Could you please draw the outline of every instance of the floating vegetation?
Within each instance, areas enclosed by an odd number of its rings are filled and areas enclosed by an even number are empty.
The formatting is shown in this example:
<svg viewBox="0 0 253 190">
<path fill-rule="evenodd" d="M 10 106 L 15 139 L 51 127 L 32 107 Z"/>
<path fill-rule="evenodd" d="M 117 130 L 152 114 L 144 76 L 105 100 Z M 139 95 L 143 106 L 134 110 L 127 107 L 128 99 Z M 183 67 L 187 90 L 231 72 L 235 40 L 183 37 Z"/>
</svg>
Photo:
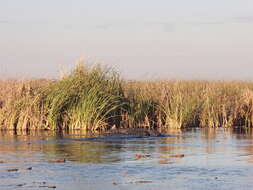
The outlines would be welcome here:
<svg viewBox="0 0 253 190">
<path fill-rule="evenodd" d="M 97 131 L 110 129 L 113 126 L 117 128 L 145 128 L 149 129 L 160 128 L 213 127 L 232 127 L 237 126 L 248 128 L 253 126 L 253 82 L 229 81 L 126 81 L 121 79 L 118 73 L 111 69 L 97 65 L 92 67 L 83 64 L 79 64 L 69 73 L 57 80 L 36 79 L 32 80 L 10 80 L 0 81 L 0 129 L 23 130 L 32 130 L 36 129 L 51 130 L 82 130 Z"/>
</svg>

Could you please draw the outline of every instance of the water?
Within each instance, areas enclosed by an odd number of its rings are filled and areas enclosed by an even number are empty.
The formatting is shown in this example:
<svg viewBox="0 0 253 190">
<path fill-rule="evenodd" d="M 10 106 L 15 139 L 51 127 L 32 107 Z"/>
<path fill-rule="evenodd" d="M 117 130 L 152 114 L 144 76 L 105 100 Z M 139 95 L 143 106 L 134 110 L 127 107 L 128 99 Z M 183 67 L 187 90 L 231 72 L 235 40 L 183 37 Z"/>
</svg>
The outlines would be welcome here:
<svg viewBox="0 0 253 190">
<path fill-rule="evenodd" d="M 101 139 L 97 138 L 93 138 L 85 140 L 88 136 L 77 133 L 61 133 L 61 134 L 46 132 L 17 133 L 5 132 L 0 132 L 0 168 L 0 190 L 18 189 L 39 190 L 54 186 L 58 189 L 65 190 L 79 190 L 83 189 L 87 190 L 102 189 L 106 190 L 115 189 L 168 189 L 187 190 L 192 189 L 196 190 L 201 189 L 219 189 L 226 190 L 238 189 L 253 190 L 253 135 L 252 131 L 248 131 L 231 129 L 193 129 L 184 131 L 180 130 L 168 132 L 173 136 L 168 137 L 130 138 L 105 138 Z M 63 158 L 67 160 L 63 163 L 53 162 Z M 10 172 L 6 170 L 15 168 L 19 170 Z M 32 166 L 32 170 L 26 169 Z M 136 157 L 136 154 L 141 155 Z"/>
</svg>

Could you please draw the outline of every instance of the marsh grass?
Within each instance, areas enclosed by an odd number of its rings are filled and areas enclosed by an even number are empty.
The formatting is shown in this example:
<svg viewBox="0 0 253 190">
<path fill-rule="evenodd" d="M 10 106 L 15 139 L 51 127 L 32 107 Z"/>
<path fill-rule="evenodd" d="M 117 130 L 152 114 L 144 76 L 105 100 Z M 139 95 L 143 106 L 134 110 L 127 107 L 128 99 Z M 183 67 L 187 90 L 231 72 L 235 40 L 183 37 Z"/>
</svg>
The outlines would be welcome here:
<svg viewBox="0 0 253 190">
<path fill-rule="evenodd" d="M 62 130 L 62 129 L 77 130 L 75 129 L 92 131 L 105 130 L 112 126 L 130 128 L 162 128 L 166 129 L 173 128 L 198 127 L 229 127 L 240 126 L 246 128 L 253 127 L 253 82 L 229 81 L 123 81 L 118 74 L 118 73 L 109 68 L 102 67 L 98 65 L 93 67 L 81 64 L 78 64 L 71 72 L 66 74 L 61 78 L 57 80 L 47 80 L 43 79 L 29 80 L 14 80 L 0 81 L 0 129 L 24 130 L 35 129 Z"/>
<path fill-rule="evenodd" d="M 173 128 L 194 127 L 231 127 L 235 126 L 252 127 L 253 115 L 253 83 L 236 81 L 158 81 L 140 82 L 139 81 L 126 83 L 125 91 L 129 93 L 126 96 L 131 102 L 133 112 L 132 115 L 139 113 L 142 117 L 139 116 L 140 120 L 144 121 L 143 117 L 148 116 L 147 121 L 153 121 L 151 123 L 153 127 Z M 134 116 L 131 120 L 138 121 Z"/>
<path fill-rule="evenodd" d="M 7 99 L 2 95 L 3 106 L 0 112 L 0 120 L 2 128 L 15 129 L 28 129 L 35 128 L 56 130 L 57 129 L 80 129 L 93 130 L 104 129 L 113 122 L 119 124 L 120 112 L 121 107 L 124 103 L 120 80 L 118 74 L 111 70 L 97 66 L 90 68 L 79 63 L 73 71 L 56 81 L 48 81 L 46 85 L 30 87 L 30 81 L 24 83 L 18 82 L 11 82 L 19 87 L 17 89 L 21 88 L 21 90 L 13 91 Z"/>
</svg>

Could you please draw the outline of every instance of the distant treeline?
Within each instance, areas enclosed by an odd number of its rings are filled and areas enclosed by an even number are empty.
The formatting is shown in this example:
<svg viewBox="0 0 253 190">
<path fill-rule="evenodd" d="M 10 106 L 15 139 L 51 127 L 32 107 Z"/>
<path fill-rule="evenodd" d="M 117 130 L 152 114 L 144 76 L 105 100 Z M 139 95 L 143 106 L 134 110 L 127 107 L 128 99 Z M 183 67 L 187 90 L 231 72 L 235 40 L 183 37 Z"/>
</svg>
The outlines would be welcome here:
<svg viewBox="0 0 253 190">
<path fill-rule="evenodd" d="M 0 81 L 0 129 L 25 130 L 36 129 L 59 130 L 65 129 L 104 130 L 108 129 L 112 126 L 130 128 L 174 128 L 197 127 L 253 127 L 253 82 L 226 81 L 125 81 L 121 79 L 118 73 L 113 70 L 98 65 L 91 67 L 82 64 L 78 64 L 75 69 L 58 80 L 35 79 L 33 80 L 8 80 Z"/>
</svg>

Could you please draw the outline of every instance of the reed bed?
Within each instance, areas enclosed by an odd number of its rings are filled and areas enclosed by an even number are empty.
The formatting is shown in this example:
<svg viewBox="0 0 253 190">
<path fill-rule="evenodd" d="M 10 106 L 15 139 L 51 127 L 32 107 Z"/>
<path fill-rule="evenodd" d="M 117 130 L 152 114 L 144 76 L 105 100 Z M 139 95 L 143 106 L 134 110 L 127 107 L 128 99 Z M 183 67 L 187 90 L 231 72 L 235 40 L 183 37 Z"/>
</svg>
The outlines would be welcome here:
<svg viewBox="0 0 253 190">
<path fill-rule="evenodd" d="M 123 94 L 120 80 L 118 74 L 109 69 L 104 68 L 97 66 L 90 68 L 83 65 L 78 65 L 74 70 L 60 79 L 55 81 L 48 81 L 43 85 L 34 84 L 34 81 L 13 81 L 1 82 L 2 90 L 5 86 L 14 85 L 12 92 L 6 91 L 8 92 L 3 91 L 0 100 L 2 104 L 0 111 L 0 124 L 2 129 L 26 130 L 33 129 L 45 129 L 49 130 L 68 129 L 82 129 L 94 131 L 108 128 L 112 123 L 119 125 L 120 115 L 120 111 L 124 101 L 122 100 Z M 9 93 L 11 94 L 7 96 L 4 95 Z"/>
<path fill-rule="evenodd" d="M 90 67 L 86 65 L 79 64 L 69 73 L 57 80 L 36 79 L 32 80 L 10 80 L 0 81 L 0 129 L 23 130 L 43 129 L 50 130 L 74 129 L 96 131 L 109 129 L 113 126 L 128 128 L 161 128 L 166 129 L 175 128 L 198 127 L 241 127 L 248 128 L 253 127 L 253 82 L 231 81 L 162 81 L 125 81 L 112 69 L 99 66 Z"/>
</svg>

